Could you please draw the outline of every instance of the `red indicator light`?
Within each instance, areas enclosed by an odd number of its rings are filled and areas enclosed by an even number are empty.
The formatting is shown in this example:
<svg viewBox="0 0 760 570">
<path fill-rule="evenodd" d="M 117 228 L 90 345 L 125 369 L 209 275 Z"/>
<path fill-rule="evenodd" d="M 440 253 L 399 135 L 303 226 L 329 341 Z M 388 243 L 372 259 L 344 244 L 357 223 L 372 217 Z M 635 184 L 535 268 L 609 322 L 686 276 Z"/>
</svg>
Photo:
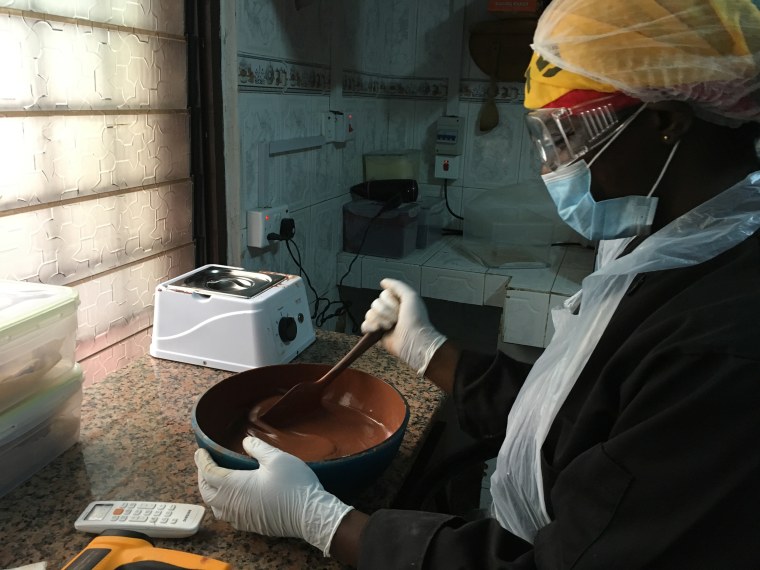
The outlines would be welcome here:
<svg viewBox="0 0 760 570">
<path fill-rule="evenodd" d="M 270 217 L 269 215 L 265 215 L 265 221 L 269 221 Z"/>
</svg>

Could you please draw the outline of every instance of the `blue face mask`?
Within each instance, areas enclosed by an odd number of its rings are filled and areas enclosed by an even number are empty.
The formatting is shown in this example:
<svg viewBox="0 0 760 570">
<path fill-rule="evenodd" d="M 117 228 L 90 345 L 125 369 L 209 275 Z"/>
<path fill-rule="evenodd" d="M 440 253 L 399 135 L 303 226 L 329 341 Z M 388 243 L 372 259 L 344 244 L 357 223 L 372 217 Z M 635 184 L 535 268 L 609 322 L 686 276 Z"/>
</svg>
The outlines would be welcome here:
<svg viewBox="0 0 760 570">
<path fill-rule="evenodd" d="M 589 240 L 606 240 L 649 234 L 654 217 L 658 199 L 652 196 L 667 168 L 678 145 L 678 141 L 674 146 L 657 180 L 647 196 L 634 195 L 611 199 L 595 201 L 591 193 L 591 174 L 588 163 L 582 160 L 541 176 L 558 210 L 560 217 L 577 232 Z M 592 163 L 639 113 L 644 107 L 642 106 L 606 144 L 593 159 Z"/>
<path fill-rule="evenodd" d="M 627 237 L 648 233 L 653 221 L 658 199 L 653 197 L 637 196 L 629 196 L 596 202 L 590 193 L 591 181 L 591 173 L 585 161 L 580 160 L 572 164 L 542 177 L 562 219 L 576 231 L 589 240 L 603 240 Z"/>
</svg>

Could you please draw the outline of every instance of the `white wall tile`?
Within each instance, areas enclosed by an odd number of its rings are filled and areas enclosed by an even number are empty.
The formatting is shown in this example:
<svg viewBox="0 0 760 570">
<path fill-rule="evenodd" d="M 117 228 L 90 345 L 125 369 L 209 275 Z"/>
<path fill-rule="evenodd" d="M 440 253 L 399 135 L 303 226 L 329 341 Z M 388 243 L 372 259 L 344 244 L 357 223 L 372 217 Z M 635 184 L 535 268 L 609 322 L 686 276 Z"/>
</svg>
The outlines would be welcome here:
<svg viewBox="0 0 760 570">
<path fill-rule="evenodd" d="M 309 3 L 299 10 L 295 8 L 295 2 L 274 2 L 279 13 L 284 16 L 285 22 L 283 34 L 287 58 L 293 60 L 327 64 L 330 60 L 330 52 L 332 39 L 331 34 L 324 32 L 330 29 L 333 11 L 340 9 L 340 3 L 333 0 L 323 0 Z"/>
<path fill-rule="evenodd" d="M 366 0 L 362 2 L 344 2 L 345 12 L 345 39 L 346 67 L 371 73 L 381 73 L 402 76 L 414 73 L 416 37 L 417 2 L 406 0 Z"/>
<path fill-rule="evenodd" d="M 469 30 L 475 24 L 482 21 L 494 19 L 494 16 L 487 11 L 487 2 L 483 2 L 468 0 L 465 8 L 464 29 Z M 486 74 L 481 71 L 474 62 L 470 54 L 467 39 L 469 37 L 466 33 L 463 49 L 462 66 L 463 77 L 478 79 L 487 79 Z"/>
<path fill-rule="evenodd" d="M 545 268 L 528 269 L 504 268 L 490 268 L 487 273 L 495 275 L 507 275 L 511 277 L 510 284 L 510 288 L 531 291 L 546 292 L 550 291 L 554 283 L 555 277 L 564 255 L 564 248 L 558 247 L 552 247 L 550 254 L 550 266 Z"/>
<path fill-rule="evenodd" d="M 500 188 L 517 182 L 523 131 L 522 109 L 519 105 L 509 104 L 498 104 L 499 122 L 494 129 L 485 133 L 479 131 L 478 122 L 481 103 L 467 103 L 461 106 L 468 109 L 467 116 L 465 148 L 464 186 L 483 188 Z"/>
<path fill-rule="evenodd" d="M 373 99 L 354 97 L 346 97 L 344 101 L 346 109 L 354 112 L 358 120 L 355 140 L 346 142 L 341 148 L 342 185 L 347 189 L 363 180 L 363 153 L 387 149 L 388 131 L 388 118 L 387 113 L 388 101 L 383 99 Z"/>
<path fill-rule="evenodd" d="M 450 11 L 450 2 L 442 2 L 438 0 L 418 0 L 419 7 L 417 21 L 415 75 L 423 77 L 447 77 L 451 63 L 448 59 L 451 45 L 461 41 L 463 30 L 453 27 Z"/>
<path fill-rule="evenodd" d="M 242 52 L 278 57 L 285 57 L 287 53 L 286 43 L 284 35 L 286 16 L 283 12 L 283 7 L 291 2 L 273 2 L 269 0 L 236 0 L 237 43 L 238 50 Z"/>
<path fill-rule="evenodd" d="M 476 305 L 483 305 L 483 300 L 485 274 L 449 269 L 444 269 L 433 267 L 422 267 L 422 276 L 421 293 L 423 297 Z"/>
<path fill-rule="evenodd" d="M 342 149 L 333 143 L 328 143 L 316 150 L 316 168 L 310 201 L 317 202 L 337 197 L 348 192 L 348 187 L 343 186 L 342 177 L 342 164 L 343 154 Z M 329 111 L 329 97 L 315 95 L 312 99 L 312 110 L 318 121 L 322 119 L 320 113 Z"/>
<path fill-rule="evenodd" d="M 400 262 L 377 257 L 365 256 L 362 262 L 362 288 L 380 290 L 380 281 L 385 278 L 392 278 L 405 282 L 417 291 L 420 291 L 421 275 L 421 269 L 420 265 Z"/>
<path fill-rule="evenodd" d="M 484 282 L 484 305 L 490 306 L 503 307 L 504 301 L 511 277 L 504 275 L 486 274 Z"/>
<path fill-rule="evenodd" d="M 465 271 L 485 273 L 483 265 L 472 256 L 468 254 L 467 250 L 461 246 L 461 240 L 444 240 L 441 245 L 438 251 L 425 262 L 427 266 L 445 269 L 453 269 Z"/>
<path fill-rule="evenodd" d="M 312 264 L 307 270 L 315 287 L 320 294 L 333 298 L 337 297 L 335 275 L 337 262 L 336 253 L 342 249 L 342 205 L 349 200 L 348 196 L 342 196 L 310 206 L 312 223 L 308 234 L 303 234 L 303 240 L 308 239 L 307 246 Z"/>
<path fill-rule="evenodd" d="M 396 76 L 410 76 L 415 74 L 417 38 L 417 0 L 380 0 L 384 10 L 391 16 L 385 19 L 387 26 L 385 34 L 384 54 L 388 62 L 384 72 Z"/>
<path fill-rule="evenodd" d="M 520 291 L 509 289 L 504 305 L 502 340 L 506 342 L 539 347 L 544 346 L 545 333 L 549 307 L 550 294 L 546 293 L 540 293 L 528 291 Z"/>
<path fill-rule="evenodd" d="M 415 122 L 416 103 L 412 100 L 397 99 L 399 100 L 388 100 L 388 133 L 386 145 L 386 150 L 392 150 L 411 149 L 415 148 L 415 132 L 412 126 Z"/>
</svg>

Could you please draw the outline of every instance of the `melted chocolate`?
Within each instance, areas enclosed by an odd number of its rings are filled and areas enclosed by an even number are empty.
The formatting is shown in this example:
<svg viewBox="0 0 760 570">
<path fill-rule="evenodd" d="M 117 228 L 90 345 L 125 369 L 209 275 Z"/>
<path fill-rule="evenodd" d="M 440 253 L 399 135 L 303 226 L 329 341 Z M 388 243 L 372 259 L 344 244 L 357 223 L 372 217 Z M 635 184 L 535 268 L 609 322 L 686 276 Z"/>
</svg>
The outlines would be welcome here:
<svg viewBox="0 0 760 570">
<path fill-rule="evenodd" d="M 246 431 L 241 440 L 247 435 L 254 435 L 306 461 L 317 461 L 348 456 L 373 447 L 388 438 L 393 433 L 370 417 L 356 409 L 327 401 L 322 402 L 322 406 L 295 420 L 285 428 L 279 429 L 263 423 L 258 417 L 280 398 L 271 397 L 252 407 Z"/>
<path fill-rule="evenodd" d="M 210 389 L 198 402 L 196 418 L 201 428 L 212 439 L 229 450 L 244 454 L 241 441 L 248 435 L 253 435 L 308 462 L 334 459 L 359 453 L 382 443 L 402 425 L 406 410 L 404 400 L 390 385 L 368 374 L 352 369 L 345 370 L 329 387 L 319 407 L 293 420 L 286 428 L 277 429 L 262 422 L 259 417 L 291 387 L 300 381 L 316 380 L 330 367 L 325 365 L 289 364 L 254 369 L 229 377 Z"/>
</svg>

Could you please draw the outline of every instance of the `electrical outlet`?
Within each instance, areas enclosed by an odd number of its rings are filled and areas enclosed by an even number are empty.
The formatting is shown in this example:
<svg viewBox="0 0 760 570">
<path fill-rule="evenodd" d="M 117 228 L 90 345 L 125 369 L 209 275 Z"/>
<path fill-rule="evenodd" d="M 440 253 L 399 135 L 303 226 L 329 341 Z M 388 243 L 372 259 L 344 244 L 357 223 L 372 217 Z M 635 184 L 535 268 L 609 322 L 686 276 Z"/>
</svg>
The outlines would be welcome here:
<svg viewBox="0 0 760 570">
<path fill-rule="evenodd" d="M 344 131 L 344 141 L 350 141 L 355 139 L 356 135 L 357 122 L 355 113 L 350 111 L 345 112 Z"/>
<path fill-rule="evenodd" d="M 435 178 L 453 180 L 459 178 L 460 174 L 460 156 L 437 155 L 435 158 L 435 163 L 434 174 Z"/>
<path fill-rule="evenodd" d="M 343 113 L 336 113 L 335 118 L 335 142 L 344 143 L 355 139 L 356 133 L 356 117 L 354 112 L 345 112 Z"/>
<path fill-rule="evenodd" d="M 331 111 L 321 112 L 322 122 L 322 134 L 325 138 L 325 142 L 334 142 L 336 139 L 336 113 Z"/>
<path fill-rule="evenodd" d="M 333 142 L 340 143 L 344 143 L 355 139 L 356 127 L 356 118 L 353 112 L 326 111 L 321 113 L 322 126 L 321 131 L 326 143 Z"/>
<path fill-rule="evenodd" d="M 287 215 L 288 211 L 287 205 L 267 208 L 260 208 L 253 210 L 247 211 L 247 221 L 248 247 L 263 248 L 270 246 L 270 242 L 267 236 L 272 233 L 279 233 L 282 220 Z"/>
</svg>

